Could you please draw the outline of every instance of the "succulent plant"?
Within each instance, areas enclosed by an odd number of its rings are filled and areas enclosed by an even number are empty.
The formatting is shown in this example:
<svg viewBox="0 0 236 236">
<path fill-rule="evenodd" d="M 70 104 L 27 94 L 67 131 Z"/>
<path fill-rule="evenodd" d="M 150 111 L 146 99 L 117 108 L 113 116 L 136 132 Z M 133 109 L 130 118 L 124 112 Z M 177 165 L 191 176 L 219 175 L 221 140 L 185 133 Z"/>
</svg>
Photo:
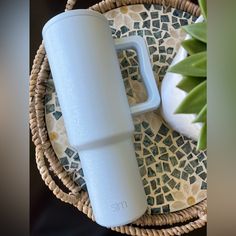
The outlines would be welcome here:
<svg viewBox="0 0 236 236">
<path fill-rule="evenodd" d="M 183 27 L 183 29 L 192 37 L 189 39 L 187 39 L 182 42 L 182 45 L 188 53 L 188 56 L 183 60 L 169 68 L 169 72 L 177 73 L 182 75 L 182 79 L 177 86 L 179 88 L 187 93 L 186 97 L 184 99 L 178 107 L 175 113 L 178 114 L 182 113 L 187 114 L 196 114 L 196 119 L 192 122 L 201 122 L 202 126 L 199 138 L 198 139 L 197 149 L 205 150 L 207 142 L 207 135 L 207 75 L 207 39 L 206 35 L 207 21 L 207 15 L 206 0 L 198 0 L 202 14 L 204 18 L 204 22 L 191 24 Z"/>
</svg>

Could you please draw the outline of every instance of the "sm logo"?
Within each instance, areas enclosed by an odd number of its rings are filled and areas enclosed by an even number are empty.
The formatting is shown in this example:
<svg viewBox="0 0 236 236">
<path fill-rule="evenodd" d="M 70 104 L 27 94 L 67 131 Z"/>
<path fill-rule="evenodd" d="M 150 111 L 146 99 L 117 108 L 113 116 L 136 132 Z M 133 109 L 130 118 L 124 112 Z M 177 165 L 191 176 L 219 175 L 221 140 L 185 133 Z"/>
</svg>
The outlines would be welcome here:
<svg viewBox="0 0 236 236">
<path fill-rule="evenodd" d="M 128 207 L 128 205 L 126 201 L 120 201 L 122 202 L 118 202 L 111 204 L 112 211 L 115 212 L 119 212 L 119 211 L 124 209 Z"/>
</svg>

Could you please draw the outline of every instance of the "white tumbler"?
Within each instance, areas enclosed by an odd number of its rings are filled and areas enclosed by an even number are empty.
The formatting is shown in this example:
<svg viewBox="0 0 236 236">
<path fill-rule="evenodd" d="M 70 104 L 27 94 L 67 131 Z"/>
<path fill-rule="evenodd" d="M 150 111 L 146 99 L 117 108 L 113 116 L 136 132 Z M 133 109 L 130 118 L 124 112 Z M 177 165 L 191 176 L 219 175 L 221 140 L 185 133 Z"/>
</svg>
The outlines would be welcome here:
<svg viewBox="0 0 236 236">
<path fill-rule="evenodd" d="M 147 207 L 146 197 L 139 172 L 132 140 L 134 129 L 131 114 L 138 114 L 156 109 L 160 103 L 160 98 L 153 74 L 147 49 L 142 37 L 134 36 L 114 40 L 107 20 L 103 15 L 94 11 L 81 9 L 64 12 L 58 15 L 47 22 L 43 29 L 43 38 L 45 47 L 63 116 L 68 138 L 70 145 L 77 149 L 79 154 L 88 192 L 96 222 L 102 226 L 111 227 L 118 226 L 130 223 L 143 215 Z M 148 98 L 144 103 L 134 105 L 129 108 L 116 51 L 122 49 L 133 49 L 137 51 L 141 72 L 147 92 Z"/>
</svg>

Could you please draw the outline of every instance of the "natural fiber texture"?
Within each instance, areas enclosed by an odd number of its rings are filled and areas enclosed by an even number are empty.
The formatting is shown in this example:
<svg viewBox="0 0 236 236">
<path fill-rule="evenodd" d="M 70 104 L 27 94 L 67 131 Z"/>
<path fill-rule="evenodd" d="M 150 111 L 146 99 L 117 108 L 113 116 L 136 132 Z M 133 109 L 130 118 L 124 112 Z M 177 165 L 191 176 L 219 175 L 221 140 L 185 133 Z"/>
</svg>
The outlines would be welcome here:
<svg viewBox="0 0 236 236">
<path fill-rule="evenodd" d="M 37 166 L 44 182 L 54 194 L 58 198 L 64 202 L 70 203 L 76 207 L 94 221 L 94 219 L 87 192 L 83 191 L 74 183 L 68 173 L 64 170 L 56 156 L 49 140 L 45 120 L 45 115 L 44 100 L 46 88 L 46 82 L 49 77 L 50 70 L 44 47 L 42 42 L 37 52 L 33 64 L 30 77 L 30 110 L 29 118 L 32 135 L 32 139 L 36 147 L 36 158 Z M 166 236 L 171 235 L 178 235 L 189 232 L 195 229 L 203 227 L 207 223 L 206 214 L 206 199 L 200 203 L 181 211 L 167 214 L 153 215 L 144 215 L 130 225 L 112 228 L 113 230 L 130 235 L 162 235 Z M 110 10 L 124 5 L 141 4 L 145 3 L 156 4 L 160 4 L 166 7 L 173 7 L 190 13 L 197 16 L 201 13 L 199 7 L 188 1 L 174 0 L 117 0 L 105 0 L 91 7 L 90 9 L 103 13 Z M 155 226 L 172 225 L 176 223 L 182 223 L 184 225 L 171 227 L 164 229 L 155 229 Z M 66 6 L 66 10 L 71 10 L 77 0 L 68 0 Z M 62 190 L 55 181 L 56 179 L 61 181 L 67 190 L 67 192 Z M 193 219 L 192 222 L 186 224 L 183 223 Z M 153 229 L 145 228 L 147 226 L 153 226 Z"/>
</svg>

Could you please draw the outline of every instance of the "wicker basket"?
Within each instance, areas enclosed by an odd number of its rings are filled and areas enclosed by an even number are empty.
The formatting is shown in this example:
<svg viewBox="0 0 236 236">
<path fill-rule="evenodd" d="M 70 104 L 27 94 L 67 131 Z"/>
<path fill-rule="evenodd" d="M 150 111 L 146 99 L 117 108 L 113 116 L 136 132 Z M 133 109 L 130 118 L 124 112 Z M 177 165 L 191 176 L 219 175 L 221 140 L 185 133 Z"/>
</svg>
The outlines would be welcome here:
<svg viewBox="0 0 236 236">
<path fill-rule="evenodd" d="M 34 60 L 30 77 L 30 125 L 33 141 L 36 147 L 36 158 L 37 166 L 45 183 L 54 194 L 58 198 L 62 201 L 73 205 L 94 221 L 94 218 L 87 192 L 81 190 L 72 180 L 68 172 L 64 169 L 56 156 L 49 139 L 45 121 L 45 113 L 44 100 L 46 89 L 45 82 L 49 79 L 50 70 L 43 44 L 41 44 L 38 50 Z M 131 235 L 178 235 L 189 232 L 202 227 L 206 224 L 206 200 L 203 201 L 193 206 L 183 210 L 167 214 L 151 215 L 146 214 L 131 224 L 119 227 L 111 228 L 113 230 Z M 188 1 L 176 0 L 105 0 L 91 7 L 91 9 L 102 13 L 121 6 L 146 3 L 153 4 L 158 4 L 183 10 L 193 15 L 197 16 L 201 13 L 199 7 Z M 68 0 L 66 6 L 66 10 L 72 9 L 77 0 Z M 173 225 L 178 223 L 178 226 Z"/>
</svg>

